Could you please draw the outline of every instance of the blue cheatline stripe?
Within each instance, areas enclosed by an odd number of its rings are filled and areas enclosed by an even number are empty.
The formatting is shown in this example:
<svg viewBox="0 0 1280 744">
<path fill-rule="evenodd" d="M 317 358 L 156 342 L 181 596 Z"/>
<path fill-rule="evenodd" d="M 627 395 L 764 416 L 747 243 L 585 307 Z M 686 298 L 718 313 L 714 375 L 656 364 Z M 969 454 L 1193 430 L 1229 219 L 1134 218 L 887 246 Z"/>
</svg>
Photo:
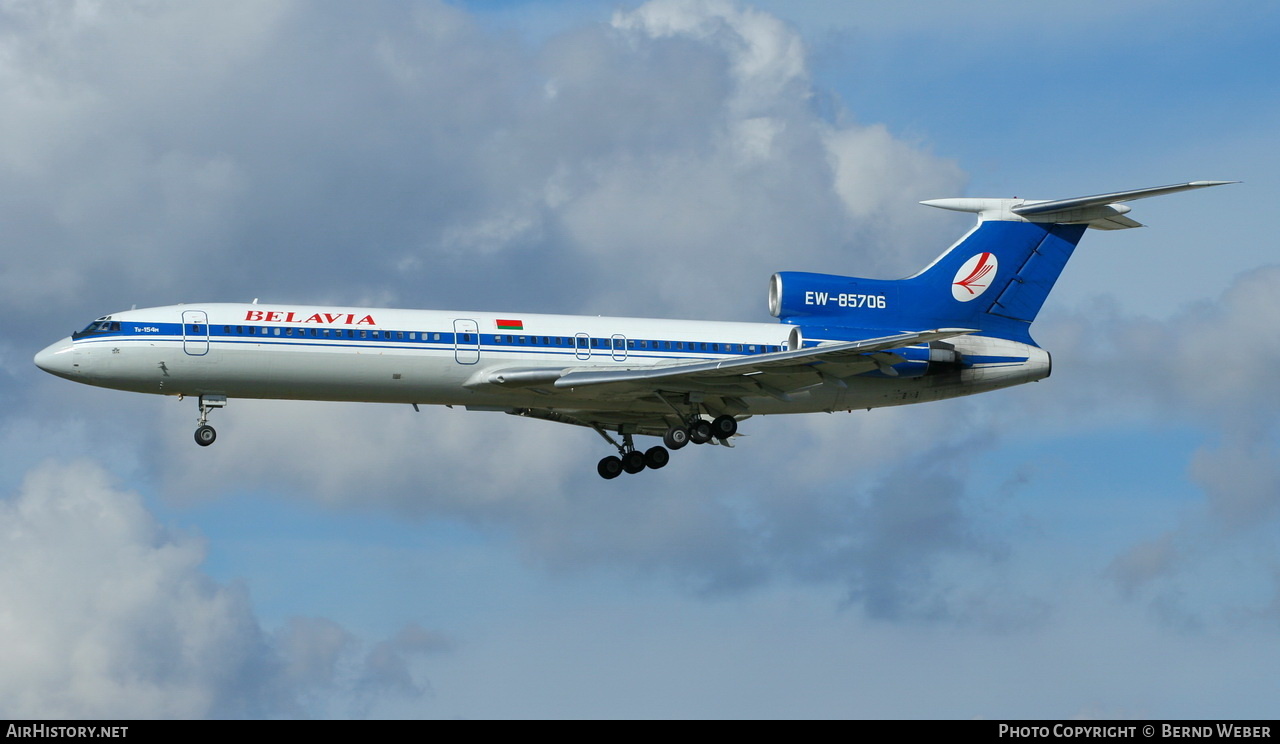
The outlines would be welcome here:
<svg viewBox="0 0 1280 744">
<path fill-rule="evenodd" d="M 184 337 L 183 324 L 122 322 L 120 331 L 97 333 L 80 338 L 77 343 L 90 344 L 145 340 L 178 344 L 207 341 L 219 345 L 243 344 L 247 345 L 358 349 L 428 350 L 452 355 L 458 346 L 469 349 L 478 348 L 474 342 L 455 343 L 456 334 L 449 331 L 388 331 L 368 329 L 308 328 L 277 326 L 220 325 L 200 326 L 201 330 Z M 492 353 L 513 350 L 522 354 L 535 354 L 578 359 L 578 352 L 586 350 L 594 361 L 611 358 L 618 352 L 625 351 L 627 359 L 672 360 L 705 360 L 760 353 L 782 348 L 776 345 L 641 339 L 626 339 L 627 349 L 614 349 L 611 338 L 590 337 L 601 344 L 579 349 L 576 337 L 536 336 L 548 339 L 548 344 L 519 343 L 518 338 L 533 338 L 533 334 L 471 334 L 479 337 L 478 351 Z M 1005 366 L 1023 364 L 1028 358 L 1024 356 L 969 356 L 964 359 L 965 366 Z M 656 346 L 698 345 L 744 348 L 742 352 L 637 348 L 640 343 Z M 254 329 L 253 333 L 226 333 L 226 327 Z M 922 364 L 924 360 L 908 360 L 903 364 Z M 280 329 L 280 334 L 260 332 L 269 329 Z M 805 348 L 817 346 L 817 342 L 805 341 Z M 516 339 L 511 342 L 497 340 L 506 338 Z M 744 351 L 754 345 L 757 351 Z M 318 335 L 309 335 L 308 331 L 318 331 Z M 334 335 L 322 335 L 327 330 Z"/>
<path fill-rule="evenodd" d="M 399 348 L 406 349 L 435 348 L 452 351 L 455 345 L 473 349 L 478 343 L 458 337 L 476 336 L 481 350 L 519 349 L 521 353 L 565 354 L 586 351 L 593 357 L 614 355 L 625 351 L 627 357 L 662 359 L 708 359 L 749 354 L 761 354 L 783 349 L 779 345 L 651 339 L 622 338 L 625 348 L 614 346 L 614 337 L 588 337 L 592 344 L 579 348 L 577 336 L 545 336 L 538 334 L 471 334 L 448 331 L 402 331 L 375 329 L 319 328 L 225 324 L 190 326 L 193 330 L 184 334 L 183 324 L 122 321 L 120 331 L 96 332 L 77 340 L 86 343 L 123 339 L 146 339 L 183 342 L 240 343 L 357 348 Z M 227 332 L 228 328 L 250 329 L 248 333 Z M 530 343 L 528 339 L 547 339 L 546 343 Z"/>
</svg>

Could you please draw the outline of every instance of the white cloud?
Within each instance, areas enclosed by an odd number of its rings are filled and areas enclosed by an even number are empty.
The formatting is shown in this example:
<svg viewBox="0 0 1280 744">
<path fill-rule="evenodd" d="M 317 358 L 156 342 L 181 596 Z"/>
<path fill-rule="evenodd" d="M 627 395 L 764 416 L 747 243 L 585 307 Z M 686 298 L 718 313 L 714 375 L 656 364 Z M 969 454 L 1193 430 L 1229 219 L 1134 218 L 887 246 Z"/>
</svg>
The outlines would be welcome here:
<svg viewBox="0 0 1280 744">
<path fill-rule="evenodd" d="M 102 468 L 85 460 L 65 465 L 50 461 L 32 470 L 18 492 L 0 503 L 0 640 L 0 712 L 7 718 L 188 718 L 360 713 L 368 707 L 352 703 L 372 689 L 381 697 L 422 696 L 424 682 L 407 668 L 408 659 L 450 649 L 449 640 L 414 624 L 370 648 L 339 626 L 323 618 L 296 618 L 271 637 L 262 632 L 242 583 L 219 584 L 204 574 L 205 541 L 157 523 L 136 494 L 117 489 Z"/>
<path fill-rule="evenodd" d="M 1280 364 L 1280 332 L 1272 321 L 1280 312 L 1276 297 L 1280 267 L 1263 266 L 1240 275 L 1218 298 L 1203 299 L 1165 321 L 1126 315 L 1113 308 L 1098 308 L 1046 326 L 1057 344 L 1055 361 L 1066 369 L 1063 375 L 1088 397 L 1047 397 L 1036 402 L 1042 420 L 1055 427 L 1089 427 L 1125 420 L 1147 426 L 1194 426 L 1203 438 L 1186 462 L 1167 462 L 1202 490 L 1205 499 L 1172 529 L 1137 541 L 1114 560 L 1110 574 L 1128 596 L 1156 596 L 1171 609 L 1205 566 L 1222 556 L 1268 540 L 1267 535 L 1280 518 L 1280 400 L 1272 393 L 1274 369 Z"/>
<path fill-rule="evenodd" d="M 1 614 L 0 708 L 8 718 L 194 717 L 245 714 L 276 705 L 263 668 L 270 658 L 242 587 L 217 585 L 199 572 L 205 549 L 198 539 L 165 530 L 148 514 L 137 495 L 116 490 L 99 467 L 83 462 L 66 466 L 47 464 L 31 472 L 19 495 L 0 504 L 4 534 L 0 544 L 0 594 L 7 598 Z"/>
</svg>

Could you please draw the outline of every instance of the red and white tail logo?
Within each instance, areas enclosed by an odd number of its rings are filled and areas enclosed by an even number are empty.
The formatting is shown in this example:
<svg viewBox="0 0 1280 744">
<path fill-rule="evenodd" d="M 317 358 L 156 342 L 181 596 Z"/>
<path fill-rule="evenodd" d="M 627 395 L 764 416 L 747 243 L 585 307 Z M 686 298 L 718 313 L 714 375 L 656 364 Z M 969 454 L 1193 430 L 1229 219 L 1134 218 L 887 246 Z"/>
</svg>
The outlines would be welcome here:
<svg viewBox="0 0 1280 744">
<path fill-rule="evenodd" d="M 994 281 L 997 273 L 998 263 L 996 256 L 988 251 L 973 256 L 960 267 L 955 276 L 952 285 L 952 292 L 954 299 L 963 303 L 975 299 L 986 291 Z"/>
</svg>

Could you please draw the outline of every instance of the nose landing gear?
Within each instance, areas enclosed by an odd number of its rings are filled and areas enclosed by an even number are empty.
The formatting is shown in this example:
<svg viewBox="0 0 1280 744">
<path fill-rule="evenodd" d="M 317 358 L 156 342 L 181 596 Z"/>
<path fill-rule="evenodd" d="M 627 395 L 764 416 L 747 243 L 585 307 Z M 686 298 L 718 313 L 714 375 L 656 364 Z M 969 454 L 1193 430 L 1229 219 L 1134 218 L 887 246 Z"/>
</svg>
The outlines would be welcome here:
<svg viewBox="0 0 1280 744">
<path fill-rule="evenodd" d="M 207 423 L 209 413 L 215 408 L 226 407 L 227 399 L 225 395 L 211 395 L 199 395 L 199 406 L 200 414 L 198 420 L 198 426 L 194 434 L 194 439 L 199 446 L 210 446 L 216 439 L 216 430 Z"/>
</svg>

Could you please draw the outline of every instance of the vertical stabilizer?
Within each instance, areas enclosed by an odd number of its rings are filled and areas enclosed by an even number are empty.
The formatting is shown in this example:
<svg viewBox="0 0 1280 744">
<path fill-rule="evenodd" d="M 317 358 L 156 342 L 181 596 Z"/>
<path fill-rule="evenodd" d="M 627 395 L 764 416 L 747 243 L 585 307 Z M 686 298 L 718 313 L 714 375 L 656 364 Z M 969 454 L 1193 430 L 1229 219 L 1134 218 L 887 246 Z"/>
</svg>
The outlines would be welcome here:
<svg viewBox="0 0 1280 744">
<path fill-rule="evenodd" d="M 785 322 L 829 328 L 915 330 L 934 328 L 972 328 L 984 335 L 1032 344 L 1028 331 L 1087 228 L 1115 230 L 1142 226 L 1126 216 L 1131 208 L 1122 202 L 1236 182 L 1224 181 L 1198 181 L 1187 183 L 1060 200 L 957 198 L 924 201 L 924 205 L 978 214 L 979 223 L 920 273 L 902 280 L 888 281 L 820 274 L 784 272 L 775 275 L 770 290 L 770 311 Z"/>
</svg>

